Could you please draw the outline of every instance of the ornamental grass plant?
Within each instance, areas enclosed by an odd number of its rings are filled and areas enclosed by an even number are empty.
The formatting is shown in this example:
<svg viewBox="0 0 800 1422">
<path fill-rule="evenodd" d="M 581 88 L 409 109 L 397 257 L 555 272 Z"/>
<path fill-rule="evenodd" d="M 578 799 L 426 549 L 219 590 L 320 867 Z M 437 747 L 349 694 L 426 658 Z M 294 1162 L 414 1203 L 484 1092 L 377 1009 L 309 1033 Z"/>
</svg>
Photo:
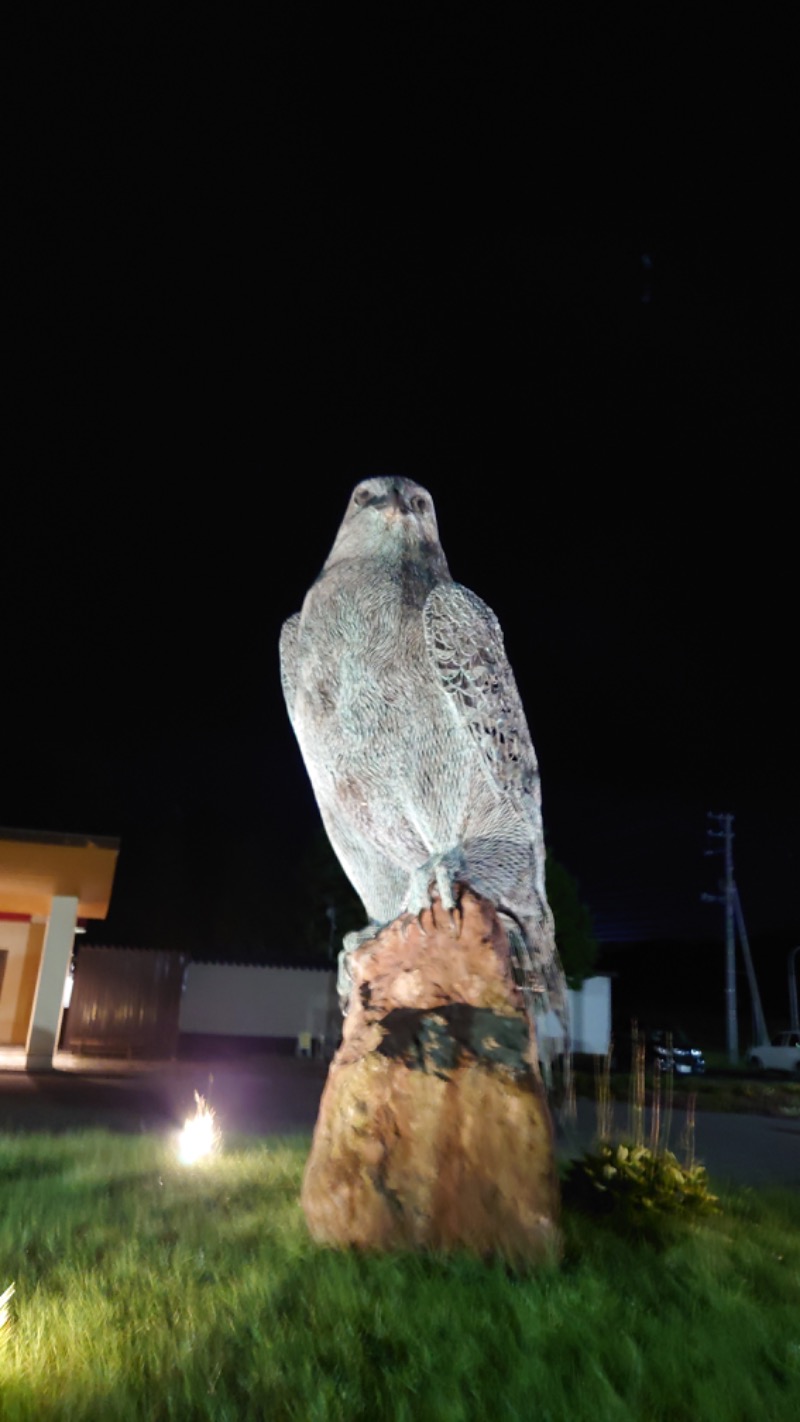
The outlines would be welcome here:
<svg viewBox="0 0 800 1422">
<path fill-rule="evenodd" d="M 634 1022 L 627 1138 L 612 1140 L 611 1089 L 611 1064 L 614 1043 L 596 1074 L 597 1131 L 595 1144 L 569 1165 L 564 1182 L 565 1199 L 573 1207 L 610 1222 L 624 1230 L 643 1233 L 653 1242 L 685 1226 L 690 1216 L 712 1213 L 720 1208 L 718 1197 L 712 1193 L 705 1168 L 694 1160 L 695 1096 L 686 1098 L 682 1139 L 683 1161 L 669 1148 L 674 1114 L 674 1085 L 671 1071 L 655 1076 L 651 1093 L 649 1133 L 645 1141 L 646 1078 L 645 1073 L 645 1047 Z"/>
</svg>

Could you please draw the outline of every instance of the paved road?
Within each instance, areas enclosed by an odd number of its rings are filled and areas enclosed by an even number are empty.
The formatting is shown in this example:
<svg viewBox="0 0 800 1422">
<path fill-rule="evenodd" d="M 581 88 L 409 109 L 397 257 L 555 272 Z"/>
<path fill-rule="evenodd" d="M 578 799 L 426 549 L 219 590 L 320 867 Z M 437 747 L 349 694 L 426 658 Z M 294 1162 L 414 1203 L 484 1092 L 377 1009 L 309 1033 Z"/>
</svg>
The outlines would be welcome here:
<svg viewBox="0 0 800 1422">
<path fill-rule="evenodd" d="M 696 1160 L 704 1165 L 717 1184 L 756 1186 L 779 1185 L 800 1188 L 800 1120 L 764 1116 L 703 1111 L 697 1110 L 694 1136 Z M 564 1132 L 558 1145 L 562 1154 L 575 1154 L 590 1143 L 596 1131 L 596 1111 L 594 1101 L 578 1100 L 578 1123 Z M 683 1155 L 680 1145 L 685 1119 L 682 1111 L 675 1111 L 669 1146 L 681 1160 Z M 627 1135 L 628 1107 L 623 1103 L 615 1103 L 614 1127 L 616 1135 Z M 650 1113 L 645 1111 L 645 1140 L 649 1131 Z"/>
<path fill-rule="evenodd" d="M 64 1131 L 99 1127 L 128 1133 L 177 1128 L 194 1109 L 194 1091 L 198 1091 L 215 1109 L 224 1130 L 257 1134 L 312 1132 L 327 1069 L 315 1060 L 271 1056 L 249 1063 L 176 1061 L 155 1065 L 96 1064 L 35 1074 L 0 1070 L 0 1131 Z"/>
<path fill-rule="evenodd" d="M 149 1067 L 100 1064 L 36 1075 L 0 1070 L 0 1132 L 62 1131 L 100 1127 L 126 1133 L 177 1128 L 194 1108 L 193 1091 L 198 1090 L 214 1106 L 223 1130 L 253 1135 L 310 1133 L 314 1125 L 327 1067 L 316 1061 L 273 1056 L 240 1063 L 172 1062 Z M 696 1113 L 695 1154 L 719 1184 L 793 1186 L 800 1189 L 800 1120 L 704 1112 Z M 579 1100 L 577 1122 L 559 1135 L 558 1146 L 561 1155 L 575 1154 L 591 1141 L 596 1129 L 594 1102 Z M 623 1134 L 627 1123 L 627 1106 L 616 1105 L 615 1129 Z M 677 1148 L 684 1122 L 676 1113 L 672 1134 L 673 1149 Z"/>
</svg>

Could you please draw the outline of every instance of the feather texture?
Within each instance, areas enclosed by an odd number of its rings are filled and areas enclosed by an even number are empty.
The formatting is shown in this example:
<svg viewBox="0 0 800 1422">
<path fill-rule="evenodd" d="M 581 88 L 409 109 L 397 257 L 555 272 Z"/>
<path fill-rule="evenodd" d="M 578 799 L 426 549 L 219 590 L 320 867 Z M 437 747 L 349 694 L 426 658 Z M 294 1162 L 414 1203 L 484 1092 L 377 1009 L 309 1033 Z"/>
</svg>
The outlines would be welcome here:
<svg viewBox="0 0 800 1422">
<path fill-rule="evenodd" d="M 437 894 L 446 908 L 455 907 L 461 882 L 493 901 L 508 924 L 528 999 L 563 1012 L 567 996 L 545 890 L 539 773 L 531 736 L 496 614 L 474 593 L 453 581 L 441 546 L 431 496 L 412 480 L 377 478 L 357 485 L 326 564 L 305 598 L 302 610 L 286 622 L 281 637 L 281 675 L 287 706 L 330 841 L 369 918 L 366 935 L 405 912 L 419 913 Z"/>
</svg>

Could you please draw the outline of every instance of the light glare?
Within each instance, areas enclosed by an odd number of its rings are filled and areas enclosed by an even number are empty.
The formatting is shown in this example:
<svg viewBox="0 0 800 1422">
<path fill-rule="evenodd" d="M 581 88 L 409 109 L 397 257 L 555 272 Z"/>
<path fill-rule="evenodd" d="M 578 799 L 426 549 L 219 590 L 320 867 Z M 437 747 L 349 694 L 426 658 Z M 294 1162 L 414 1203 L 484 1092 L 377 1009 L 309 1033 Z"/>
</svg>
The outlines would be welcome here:
<svg viewBox="0 0 800 1422">
<path fill-rule="evenodd" d="M 216 1124 L 214 1110 L 208 1106 L 203 1097 L 195 1090 L 196 1110 L 194 1116 L 187 1118 L 179 1137 L 178 1148 L 179 1161 L 184 1164 L 194 1164 L 218 1151 L 222 1134 Z"/>
</svg>

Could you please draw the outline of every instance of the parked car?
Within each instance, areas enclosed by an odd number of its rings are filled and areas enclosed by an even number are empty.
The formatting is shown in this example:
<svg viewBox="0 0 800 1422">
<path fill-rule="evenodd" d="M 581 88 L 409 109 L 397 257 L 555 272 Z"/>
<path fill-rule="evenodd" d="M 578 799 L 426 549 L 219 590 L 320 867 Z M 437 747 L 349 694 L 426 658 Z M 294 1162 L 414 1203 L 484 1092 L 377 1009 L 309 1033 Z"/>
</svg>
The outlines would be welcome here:
<svg viewBox="0 0 800 1422">
<path fill-rule="evenodd" d="M 637 1037 L 639 1042 L 644 1041 L 646 1068 L 660 1072 L 672 1071 L 677 1075 L 700 1075 L 706 1071 L 706 1063 L 702 1050 L 692 1044 L 685 1032 L 678 1028 L 641 1026 Z M 615 1054 L 615 1061 L 623 1070 L 630 1069 L 633 1063 L 633 1037 L 629 1035 L 622 1039 Z"/>
<path fill-rule="evenodd" d="M 777 1034 L 773 1039 L 771 1044 L 757 1044 L 750 1047 L 747 1054 L 747 1064 L 758 1071 L 781 1071 L 800 1075 L 800 1032 L 789 1030 Z"/>
</svg>

